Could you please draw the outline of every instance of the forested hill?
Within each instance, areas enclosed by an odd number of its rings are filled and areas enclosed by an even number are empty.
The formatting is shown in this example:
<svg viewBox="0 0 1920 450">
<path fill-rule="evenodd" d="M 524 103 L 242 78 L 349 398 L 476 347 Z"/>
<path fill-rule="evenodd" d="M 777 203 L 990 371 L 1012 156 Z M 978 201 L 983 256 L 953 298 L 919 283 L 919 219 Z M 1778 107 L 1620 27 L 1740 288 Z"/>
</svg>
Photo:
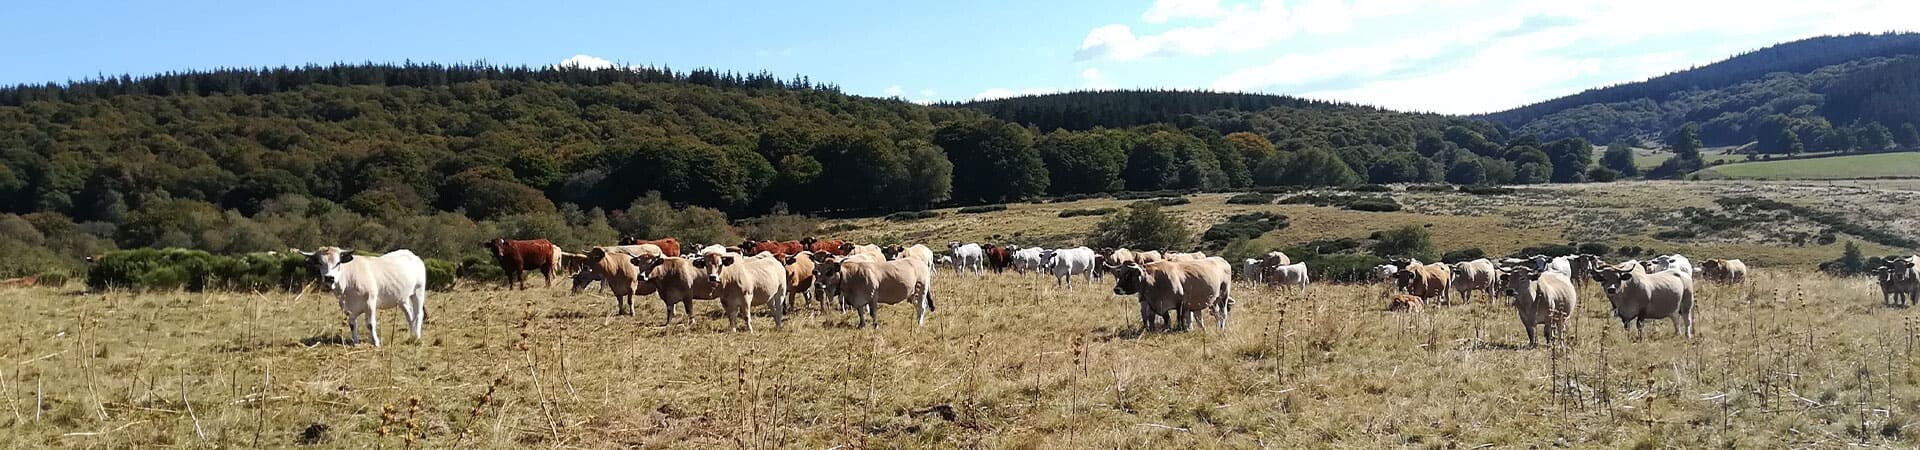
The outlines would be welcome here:
<svg viewBox="0 0 1920 450">
<path fill-rule="evenodd" d="M 976 109 L 1003 120 L 1035 127 L 1042 130 L 1087 130 L 1095 127 L 1122 128 L 1158 123 L 1189 126 L 1199 123 L 1197 117 L 1220 111 L 1257 112 L 1276 107 L 1326 109 L 1359 107 L 1339 103 L 1268 94 L 1173 90 L 1107 90 L 1059 93 L 943 105 Z"/>
<path fill-rule="evenodd" d="M 1896 130 L 1907 123 L 1920 122 L 1920 110 L 1911 107 L 1920 100 L 1920 33 L 1891 33 L 1817 37 L 1756 50 L 1719 62 L 1642 81 L 1591 90 L 1481 117 L 1526 133 L 1548 138 L 1579 137 L 1605 142 L 1619 137 L 1650 137 L 1666 135 L 1686 123 L 1697 123 L 1707 145 L 1736 145 L 1757 141 L 1766 146 L 1780 138 L 1780 129 L 1793 129 L 1809 147 L 1876 124 Z"/>
</svg>

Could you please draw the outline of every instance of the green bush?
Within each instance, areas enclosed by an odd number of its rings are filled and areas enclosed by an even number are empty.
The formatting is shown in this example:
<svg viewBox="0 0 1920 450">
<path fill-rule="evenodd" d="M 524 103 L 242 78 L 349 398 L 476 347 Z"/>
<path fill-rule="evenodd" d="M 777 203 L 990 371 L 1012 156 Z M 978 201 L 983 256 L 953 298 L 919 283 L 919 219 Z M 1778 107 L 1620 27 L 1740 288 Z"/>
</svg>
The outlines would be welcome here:
<svg viewBox="0 0 1920 450">
<path fill-rule="evenodd" d="M 1443 254 L 1440 260 L 1446 263 L 1455 263 L 1480 259 L 1486 257 L 1485 252 L 1479 248 L 1470 248 L 1460 250 L 1450 251 Z"/>
<path fill-rule="evenodd" d="M 1594 255 L 1606 255 L 1610 253 L 1611 249 L 1608 245 L 1599 243 L 1585 243 L 1577 246 L 1578 253 Z"/>
<path fill-rule="evenodd" d="M 435 291 L 448 291 L 455 287 L 456 283 L 459 264 L 452 261 L 428 258 L 423 260 L 427 270 L 428 284 L 428 289 Z"/>
<path fill-rule="evenodd" d="M 1002 211 L 1006 210 L 1007 206 L 1003 204 L 996 204 L 992 205 L 984 205 L 958 208 L 957 213 L 964 214 L 971 214 L 991 212 Z"/>
<path fill-rule="evenodd" d="M 1117 211 L 1117 208 L 1098 208 L 1094 209 L 1069 209 L 1061 211 L 1057 216 L 1061 218 L 1066 218 L 1086 216 L 1103 216 Z"/>
<path fill-rule="evenodd" d="M 1697 237 L 1697 233 L 1689 230 L 1665 230 L 1654 233 L 1652 237 L 1659 240 L 1667 240 L 1665 241 L 1691 239 Z"/>
<path fill-rule="evenodd" d="M 1392 212 L 1401 210 L 1401 205 L 1391 198 L 1379 198 L 1375 199 L 1362 199 L 1354 201 L 1344 206 L 1345 209 L 1369 212 Z"/>
<path fill-rule="evenodd" d="M 1478 185 L 1460 185 L 1457 191 L 1475 195 L 1506 195 L 1514 193 L 1514 189 L 1496 186 Z"/>
<path fill-rule="evenodd" d="M 1344 188 L 1344 190 L 1355 192 L 1368 192 L 1372 193 L 1385 192 L 1390 192 L 1394 190 L 1389 186 L 1378 184 L 1362 184 Z"/>
<path fill-rule="evenodd" d="M 265 291 L 297 288 L 310 278 L 301 255 L 284 253 L 255 253 L 228 256 L 214 255 L 203 251 L 172 248 L 166 249 L 143 248 L 139 249 L 108 252 L 98 257 L 87 273 L 87 285 L 91 290 L 122 289 L 145 291 L 163 291 L 176 290 L 201 291 L 210 290 Z"/>
<path fill-rule="evenodd" d="M 1568 244 L 1549 244 L 1545 245 L 1532 246 L 1521 249 L 1515 252 L 1512 256 L 1525 258 L 1537 255 L 1542 255 L 1550 257 L 1570 256 L 1576 254 L 1579 250 L 1576 246 Z"/>
<path fill-rule="evenodd" d="M 1385 259 L 1369 255 L 1355 254 L 1329 254 L 1325 255 L 1312 255 L 1295 261 L 1306 263 L 1310 278 L 1314 283 L 1331 282 L 1348 283 L 1373 281 L 1372 268 L 1385 263 Z"/>
<path fill-rule="evenodd" d="M 1235 195 L 1229 198 L 1225 203 L 1232 204 L 1262 205 L 1272 203 L 1276 198 L 1274 194 L 1260 193 L 1244 193 Z"/>
<path fill-rule="evenodd" d="M 1406 191 L 1411 192 L 1452 192 L 1456 190 L 1451 185 L 1439 184 L 1434 185 L 1414 185 L 1406 187 Z"/>
<path fill-rule="evenodd" d="M 903 211 L 890 214 L 884 217 L 886 220 L 900 222 L 920 220 L 939 216 L 940 213 L 933 211 Z"/>
<path fill-rule="evenodd" d="M 64 287 L 69 281 L 69 275 L 64 272 L 48 272 L 40 274 L 37 282 L 38 286 L 44 287 L 57 288 Z"/>
<path fill-rule="evenodd" d="M 1086 242 L 1089 247 L 1130 248 L 1150 249 L 1157 248 L 1181 248 L 1189 244 L 1190 232 L 1179 219 L 1162 211 L 1158 205 L 1150 202 L 1137 202 L 1123 210 L 1102 219 L 1087 237 Z"/>
<path fill-rule="evenodd" d="M 1191 203 L 1190 199 L 1183 197 L 1164 197 L 1140 201 L 1134 203 L 1149 203 L 1164 207 L 1169 206 L 1185 205 Z"/>
<path fill-rule="evenodd" d="M 1288 216 L 1265 212 L 1257 212 L 1230 216 L 1225 222 L 1211 226 L 1202 236 L 1203 245 L 1210 249 L 1218 250 L 1235 239 L 1255 239 L 1268 232 L 1284 228 L 1290 225 Z"/>
<path fill-rule="evenodd" d="M 1178 190 L 1160 190 L 1156 191 L 1142 191 L 1124 192 L 1114 195 L 1114 198 L 1121 200 L 1134 200 L 1151 199 L 1165 197 L 1183 196 L 1187 192 Z"/>
<path fill-rule="evenodd" d="M 1433 259 L 1434 251 L 1431 233 L 1423 227 L 1411 225 L 1407 225 L 1382 232 L 1372 247 L 1373 255 L 1383 257 L 1405 256 L 1425 260 Z"/>
</svg>

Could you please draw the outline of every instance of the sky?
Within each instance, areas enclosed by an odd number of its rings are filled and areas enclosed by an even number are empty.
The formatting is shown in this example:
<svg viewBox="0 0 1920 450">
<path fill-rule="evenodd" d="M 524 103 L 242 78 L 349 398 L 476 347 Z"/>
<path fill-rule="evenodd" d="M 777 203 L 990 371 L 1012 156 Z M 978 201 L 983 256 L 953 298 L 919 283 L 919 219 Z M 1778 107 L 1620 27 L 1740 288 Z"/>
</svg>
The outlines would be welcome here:
<svg viewBox="0 0 1920 450">
<path fill-rule="evenodd" d="M 665 66 L 679 70 L 700 67 L 807 77 L 837 84 L 848 93 L 923 102 L 958 101 L 1091 89 L 1170 88 L 1276 93 L 1381 106 L 1403 110 L 1464 114 L 1498 111 L 1599 86 L 1635 81 L 1700 65 L 1772 44 L 1825 34 L 1920 30 L 1920 0 L 1759 0 L 1735 1 L 1643 0 L 1174 0 L 697 2 L 615 1 L 523 2 L 358 1 L 316 2 L 143 2 L 74 0 L 12 4 L 0 29 L 0 84 L 60 82 L 121 74 L 148 74 L 177 70 L 348 62 L 486 62 L 511 65 Z"/>
</svg>

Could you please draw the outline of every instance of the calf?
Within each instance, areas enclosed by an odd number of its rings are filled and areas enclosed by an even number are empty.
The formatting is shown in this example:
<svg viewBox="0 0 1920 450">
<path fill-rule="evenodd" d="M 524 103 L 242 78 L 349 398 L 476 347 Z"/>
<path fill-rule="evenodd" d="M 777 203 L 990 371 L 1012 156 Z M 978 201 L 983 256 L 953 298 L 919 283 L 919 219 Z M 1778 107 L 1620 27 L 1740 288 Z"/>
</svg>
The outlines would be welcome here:
<svg viewBox="0 0 1920 450">
<path fill-rule="evenodd" d="M 1716 259 L 1708 259 L 1701 262 L 1700 269 L 1706 279 L 1720 282 L 1736 284 L 1744 284 L 1747 273 L 1747 266 L 1741 261 L 1737 259 L 1724 260 Z"/>
<path fill-rule="evenodd" d="M 555 273 L 561 268 L 560 249 L 546 239 L 524 240 L 510 240 L 502 238 L 496 238 L 481 244 L 483 248 L 487 248 L 504 272 L 507 286 L 525 289 L 524 271 L 529 270 L 540 270 L 550 289 Z"/>
<path fill-rule="evenodd" d="M 1454 274 L 1451 282 L 1452 288 L 1461 295 L 1463 304 L 1471 302 L 1473 292 L 1483 292 L 1491 299 L 1494 295 L 1495 284 L 1499 271 L 1492 261 L 1483 258 L 1477 260 L 1461 262 L 1452 266 Z"/>
<path fill-rule="evenodd" d="M 1041 255 L 1047 250 L 1040 247 L 1033 247 L 1031 248 L 1021 248 L 1014 252 L 1012 256 L 1013 261 L 1012 266 L 1017 273 L 1025 274 L 1031 272 L 1035 273 L 1040 272 L 1044 261 Z"/>
<path fill-rule="evenodd" d="M 1406 294 L 1398 294 L 1391 297 L 1386 311 L 1405 311 L 1417 313 L 1421 311 L 1423 307 L 1424 300 L 1417 296 Z"/>
<path fill-rule="evenodd" d="M 983 274 L 985 253 L 980 245 L 972 243 L 962 244 L 958 242 L 951 242 L 948 247 L 955 259 L 956 269 L 961 272 L 971 271 L 977 274 Z"/>
<path fill-rule="evenodd" d="M 1636 330 L 1640 337 L 1644 337 L 1644 319 L 1672 318 L 1676 333 L 1691 338 L 1693 334 L 1692 314 L 1694 298 L 1693 283 L 1691 277 L 1677 270 L 1670 270 L 1648 273 L 1637 264 L 1623 269 L 1619 267 L 1607 267 L 1595 271 L 1593 277 L 1604 289 L 1614 309 L 1615 315 L 1622 321 L 1623 327 Z"/>
<path fill-rule="evenodd" d="M 356 256 L 354 251 L 330 247 L 323 247 L 314 252 L 293 251 L 305 256 L 309 269 L 327 289 L 336 295 L 350 331 L 350 343 L 356 346 L 359 342 L 355 321 L 362 315 L 366 316 L 366 323 L 374 347 L 382 346 L 377 318 L 379 309 L 400 308 L 405 316 L 409 330 L 417 342 L 421 339 L 426 315 L 427 272 L 423 261 L 407 249 L 397 250 L 381 256 Z"/>
<path fill-rule="evenodd" d="M 1551 344 L 1557 331 L 1564 333 L 1565 325 L 1569 323 L 1577 307 L 1577 294 L 1570 278 L 1563 274 L 1555 272 L 1540 273 L 1527 268 L 1517 268 L 1499 272 L 1500 284 L 1505 287 L 1507 294 L 1513 298 L 1513 303 L 1522 325 L 1526 329 L 1530 346 L 1537 346 L 1535 325 L 1544 325 L 1545 338 Z"/>
<path fill-rule="evenodd" d="M 1169 330 L 1174 327 L 1173 321 L 1168 319 L 1168 311 L 1178 311 L 1178 330 L 1186 330 L 1199 319 L 1200 311 L 1210 311 L 1216 316 L 1218 328 L 1225 330 L 1231 308 L 1231 264 L 1221 258 L 1213 257 L 1197 261 L 1165 261 L 1145 264 L 1131 263 L 1112 268 L 1115 274 L 1116 284 L 1113 292 L 1117 295 L 1135 295 L 1139 300 L 1143 330 L 1153 330 L 1157 317 Z"/>
<path fill-rule="evenodd" d="M 1259 283 L 1263 282 L 1265 269 L 1260 259 L 1248 258 L 1243 260 L 1242 269 L 1242 278 L 1249 283 Z"/>
<path fill-rule="evenodd" d="M 1269 267 L 1263 275 L 1269 286 L 1277 288 L 1291 288 L 1304 291 L 1309 282 L 1309 274 L 1305 261 L 1293 264 L 1274 267 Z"/>
</svg>

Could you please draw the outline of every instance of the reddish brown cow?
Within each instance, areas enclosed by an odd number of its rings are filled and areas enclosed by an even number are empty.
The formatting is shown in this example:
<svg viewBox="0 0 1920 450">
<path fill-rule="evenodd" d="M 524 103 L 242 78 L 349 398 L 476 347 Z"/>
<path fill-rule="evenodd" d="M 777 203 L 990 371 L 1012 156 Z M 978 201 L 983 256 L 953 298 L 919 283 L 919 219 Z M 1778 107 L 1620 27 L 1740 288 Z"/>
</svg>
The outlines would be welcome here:
<svg viewBox="0 0 1920 450">
<path fill-rule="evenodd" d="M 674 238 L 670 237 L 657 240 L 642 240 L 631 236 L 621 237 L 619 244 L 622 246 L 651 244 L 660 248 L 664 256 L 671 257 L 676 257 L 681 255 L 681 247 L 678 241 Z"/>
<path fill-rule="evenodd" d="M 1006 248 L 995 244 L 986 244 L 984 246 L 985 264 L 996 273 L 1002 273 L 1012 265 L 1012 255 Z"/>
<path fill-rule="evenodd" d="M 547 282 L 547 287 L 551 287 L 554 274 L 561 269 L 560 252 L 556 246 L 546 239 L 525 240 L 510 240 L 501 238 L 481 243 L 488 250 L 500 265 L 506 277 L 507 287 L 525 288 L 524 271 L 529 270 L 539 270 Z"/>
<path fill-rule="evenodd" d="M 757 241 L 747 240 L 740 246 L 743 255 L 754 255 L 764 251 L 782 259 L 789 255 L 794 255 L 807 250 L 799 241 Z"/>
<path fill-rule="evenodd" d="M 806 237 L 798 241 L 802 246 L 804 250 L 818 254 L 822 253 L 839 256 L 844 256 L 845 254 L 841 247 L 847 242 L 838 239 L 830 240 L 818 240 L 812 237 Z"/>
</svg>

